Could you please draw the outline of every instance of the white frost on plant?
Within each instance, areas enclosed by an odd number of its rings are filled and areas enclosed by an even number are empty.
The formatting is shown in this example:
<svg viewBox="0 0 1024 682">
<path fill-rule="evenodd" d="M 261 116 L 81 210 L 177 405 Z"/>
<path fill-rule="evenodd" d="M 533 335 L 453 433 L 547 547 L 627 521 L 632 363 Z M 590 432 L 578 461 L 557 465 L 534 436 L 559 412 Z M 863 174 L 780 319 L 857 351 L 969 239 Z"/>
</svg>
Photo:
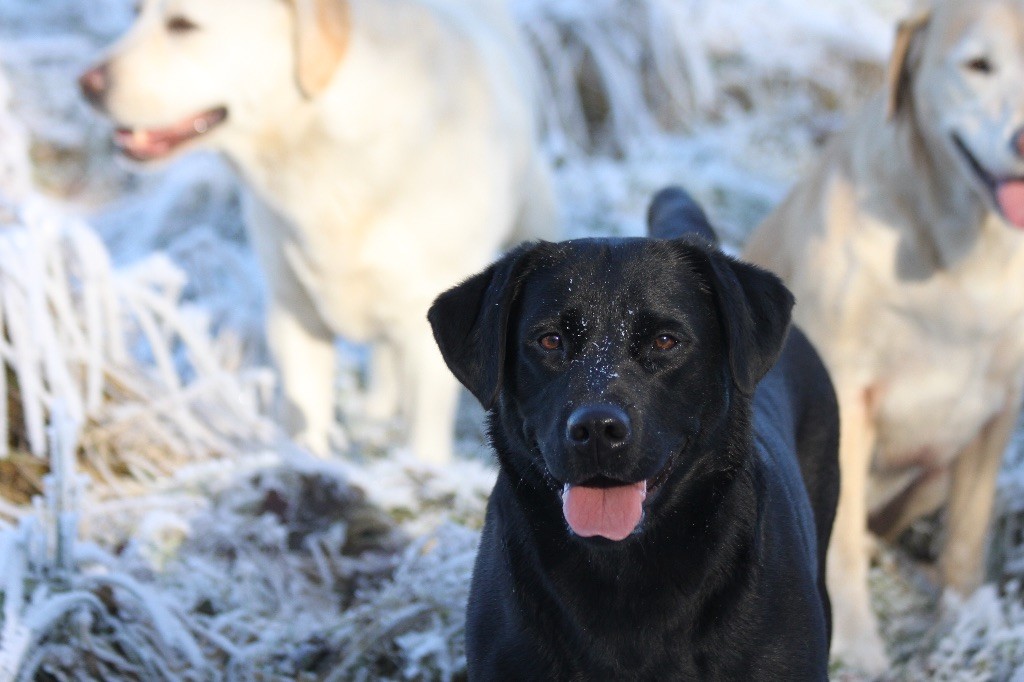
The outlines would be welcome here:
<svg viewBox="0 0 1024 682">
<path fill-rule="evenodd" d="M 11 208 L 13 204 L 26 196 L 30 188 L 30 172 L 27 134 L 21 122 L 10 113 L 10 87 L 4 74 L 0 70 L 0 215 Z M 0 52 L 0 60 L 4 56 Z"/>
<path fill-rule="evenodd" d="M 348 474 L 351 481 L 366 491 L 369 499 L 403 522 L 403 528 L 417 536 L 437 527 L 442 520 L 456 521 L 472 528 L 481 528 L 483 519 L 482 511 L 495 481 L 496 471 L 493 466 L 474 460 L 459 461 L 455 466 L 439 467 L 417 460 L 409 452 L 396 452 L 387 458 L 373 459 L 360 466 L 353 466 Z"/>
<path fill-rule="evenodd" d="M 37 456 L 45 451 L 44 427 L 50 404 L 61 399 L 73 420 L 83 424 L 87 455 L 115 447 L 125 455 L 124 463 L 138 479 L 154 478 L 171 463 L 237 453 L 241 443 L 269 442 L 276 432 L 262 412 L 261 397 L 271 380 L 267 374 L 246 377 L 226 370 L 223 354 L 209 334 L 207 320 L 201 309 L 178 303 L 185 275 L 162 254 L 154 254 L 130 268 L 113 269 L 105 247 L 88 224 L 67 217 L 34 195 L 24 202 L 13 223 L 0 232 L 0 316 L 4 333 L 0 343 L 0 360 L 12 370 L 15 386 L 0 392 L 0 415 L 5 415 L 7 395 L 20 395 L 27 445 Z M 0 454 L 4 453 L 18 424 L 2 424 Z M 111 463 L 98 454 L 95 463 L 101 472 Z"/>
<path fill-rule="evenodd" d="M 732 0 L 723 3 L 700 0 L 513 0 L 512 4 L 544 70 L 541 84 L 548 132 L 557 155 L 594 148 L 627 151 L 656 137 L 664 130 L 691 130 L 710 119 L 735 116 L 752 117 L 752 108 L 771 117 L 772 109 L 787 108 L 778 114 L 809 114 L 812 108 L 851 106 L 864 96 L 863 72 L 879 73 L 891 44 L 893 20 L 905 9 L 906 0 L 836 0 L 817 4 L 794 0 Z"/>
<path fill-rule="evenodd" d="M 91 553 L 76 551 L 79 516 L 83 501 L 85 481 L 75 470 L 78 426 L 57 402 L 50 436 L 50 473 L 45 478 L 45 494 L 35 500 L 34 513 L 23 517 L 17 529 L 0 529 L 0 594 L 4 605 L 0 625 L 0 679 L 20 682 L 36 679 L 43 670 L 52 675 L 58 660 L 90 661 L 89 672 L 100 679 L 109 679 L 143 670 L 147 679 L 172 681 L 209 678 L 207 663 L 183 618 L 166 601 L 164 596 L 124 575 L 110 574 L 106 569 L 112 560 L 101 552 L 91 552 L 102 559 L 98 567 L 85 560 Z M 73 647 L 78 648 L 80 656 L 66 656 Z"/>
<path fill-rule="evenodd" d="M 909 665 L 906 672 L 911 678 L 946 681 L 985 682 L 992 680 L 1017 680 L 1024 672 L 1024 602 L 1019 583 L 1014 582 L 1007 585 L 1001 592 L 996 586 L 986 584 L 965 601 L 951 594 L 945 594 L 942 605 L 944 613 L 939 628 L 940 634 L 931 650 Z"/>
</svg>

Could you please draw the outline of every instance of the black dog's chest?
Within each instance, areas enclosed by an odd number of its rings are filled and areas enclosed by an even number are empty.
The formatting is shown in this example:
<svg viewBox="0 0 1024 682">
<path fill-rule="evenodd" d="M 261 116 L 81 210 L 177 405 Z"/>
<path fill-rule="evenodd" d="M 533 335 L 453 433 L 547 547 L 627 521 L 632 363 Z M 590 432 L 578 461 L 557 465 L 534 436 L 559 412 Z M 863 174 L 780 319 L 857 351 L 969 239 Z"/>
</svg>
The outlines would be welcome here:
<svg viewBox="0 0 1024 682">
<path fill-rule="evenodd" d="M 742 636 L 743 623 L 754 623 L 763 617 L 763 604 L 756 598 L 744 598 L 751 588 L 751 574 L 745 571 L 736 581 L 717 582 L 716 589 L 725 599 L 704 594 L 707 586 L 700 578 L 710 563 L 726 566 L 735 562 L 737 553 L 751 551 L 734 538 L 726 539 L 718 549 L 705 546 L 692 532 L 673 533 L 675 548 L 668 551 L 657 542 L 635 543 L 630 551 L 615 550 L 604 556 L 569 549 L 564 522 L 543 523 L 529 531 L 530 515 L 522 513 L 525 505 L 550 520 L 554 508 L 540 509 L 537 500 L 517 492 L 508 477 L 501 473 L 492 498 L 471 597 L 466 630 L 478 655 L 473 663 L 487 671 L 490 655 L 498 657 L 497 669 L 518 670 L 515 679 L 688 680 L 742 679 L 752 656 L 731 658 L 729 636 Z M 509 633 L 509 643 L 492 638 L 497 628 Z M 531 656 L 509 654 L 517 650 L 533 651 Z M 495 620 L 495 613 L 505 613 L 509 621 Z M 480 678 L 495 679 L 485 672 Z"/>
</svg>

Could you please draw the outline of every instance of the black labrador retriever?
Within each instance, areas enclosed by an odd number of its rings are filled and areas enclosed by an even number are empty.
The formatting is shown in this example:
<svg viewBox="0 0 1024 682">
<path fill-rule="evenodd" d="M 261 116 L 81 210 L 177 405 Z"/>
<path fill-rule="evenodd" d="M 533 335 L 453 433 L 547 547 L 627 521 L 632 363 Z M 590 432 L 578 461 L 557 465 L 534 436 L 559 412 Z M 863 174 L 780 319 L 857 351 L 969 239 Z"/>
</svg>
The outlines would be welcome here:
<svg viewBox="0 0 1024 682">
<path fill-rule="evenodd" d="M 439 296 L 429 313 L 435 337 L 451 370 L 489 411 L 489 433 L 501 467 L 488 508 L 469 598 L 466 645 L 471 680 L 826 680 L 831 617 L 824 583 L 824 559 L 838 493 L 838 415 L 835 395 L 825 368 L 807 339 L 789 324 L 793 297 L 776 276 L 720 253 L 701 210 L 682 190 L 668 189 L 656 196 L 649 213 L 650 234 L 663 238 L 593 239 L 524 245 L 479 274 Z"/>
</svg>

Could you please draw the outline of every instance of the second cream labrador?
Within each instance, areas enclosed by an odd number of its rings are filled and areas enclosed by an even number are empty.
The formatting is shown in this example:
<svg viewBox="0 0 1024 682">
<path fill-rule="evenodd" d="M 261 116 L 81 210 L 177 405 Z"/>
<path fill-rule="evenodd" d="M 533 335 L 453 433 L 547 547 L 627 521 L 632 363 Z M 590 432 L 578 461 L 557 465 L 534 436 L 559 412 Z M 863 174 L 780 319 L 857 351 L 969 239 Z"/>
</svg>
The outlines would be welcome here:
<svg viewBox="0 0 1024 682">
<path fill-rule="evenodd" d="M 876 673 L 889 665 L 868 596 L 869 527 L 883 537 L 896 538 L 912 521 L 945 505 L 946 531 L 939 561 L 943 583 L 966 595 L 981 583 L 997 474 L 1021 404 L 1024 373 L 1024 163 L 1024 3 L 1019 0 L 942 0 L 922 7 L 899 27 L 886 90 L 861 112 L 848 131 L 829 144 L 818 166 L 753 234 L 743 256 L 778 273 L 796 295 L 795 319 L 813 340 L 831 372 L 841 406 L 841 494 L 828 561 L 829 588 L 834 610 L 833 655 Z"/>
</svg>

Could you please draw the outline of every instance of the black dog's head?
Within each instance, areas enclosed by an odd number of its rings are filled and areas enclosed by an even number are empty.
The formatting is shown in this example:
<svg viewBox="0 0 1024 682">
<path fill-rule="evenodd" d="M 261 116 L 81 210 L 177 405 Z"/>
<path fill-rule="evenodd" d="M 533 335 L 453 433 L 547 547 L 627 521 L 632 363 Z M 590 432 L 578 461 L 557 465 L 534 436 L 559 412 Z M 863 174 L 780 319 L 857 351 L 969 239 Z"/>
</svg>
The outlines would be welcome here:
<svg viewBox="0 0 1024 682">
<path fill-rule="evenodd" d="M 666 504 L 662 491 L 699 468 L 731 466 L 728 462 L 709 462 L 730 413 L 748 404 L 755 386 L 776 360 L 788 327 L 792 296 L 774 275 L 729 258 L 709 245 L 686 240 L 636 239 L 595 239 L 525 245 L 438 298 L 429 313 L 436 340 L 451 370 L 492 414 L 492 433 L 508 441 L 509 453 L 499 453 L 516 480 L 530 482 L 557 503 L 559 493 L 565 518 L 576 536 L 623 540 L 644 531 L 643 518 L 652 505 Z"/>
</svg>

